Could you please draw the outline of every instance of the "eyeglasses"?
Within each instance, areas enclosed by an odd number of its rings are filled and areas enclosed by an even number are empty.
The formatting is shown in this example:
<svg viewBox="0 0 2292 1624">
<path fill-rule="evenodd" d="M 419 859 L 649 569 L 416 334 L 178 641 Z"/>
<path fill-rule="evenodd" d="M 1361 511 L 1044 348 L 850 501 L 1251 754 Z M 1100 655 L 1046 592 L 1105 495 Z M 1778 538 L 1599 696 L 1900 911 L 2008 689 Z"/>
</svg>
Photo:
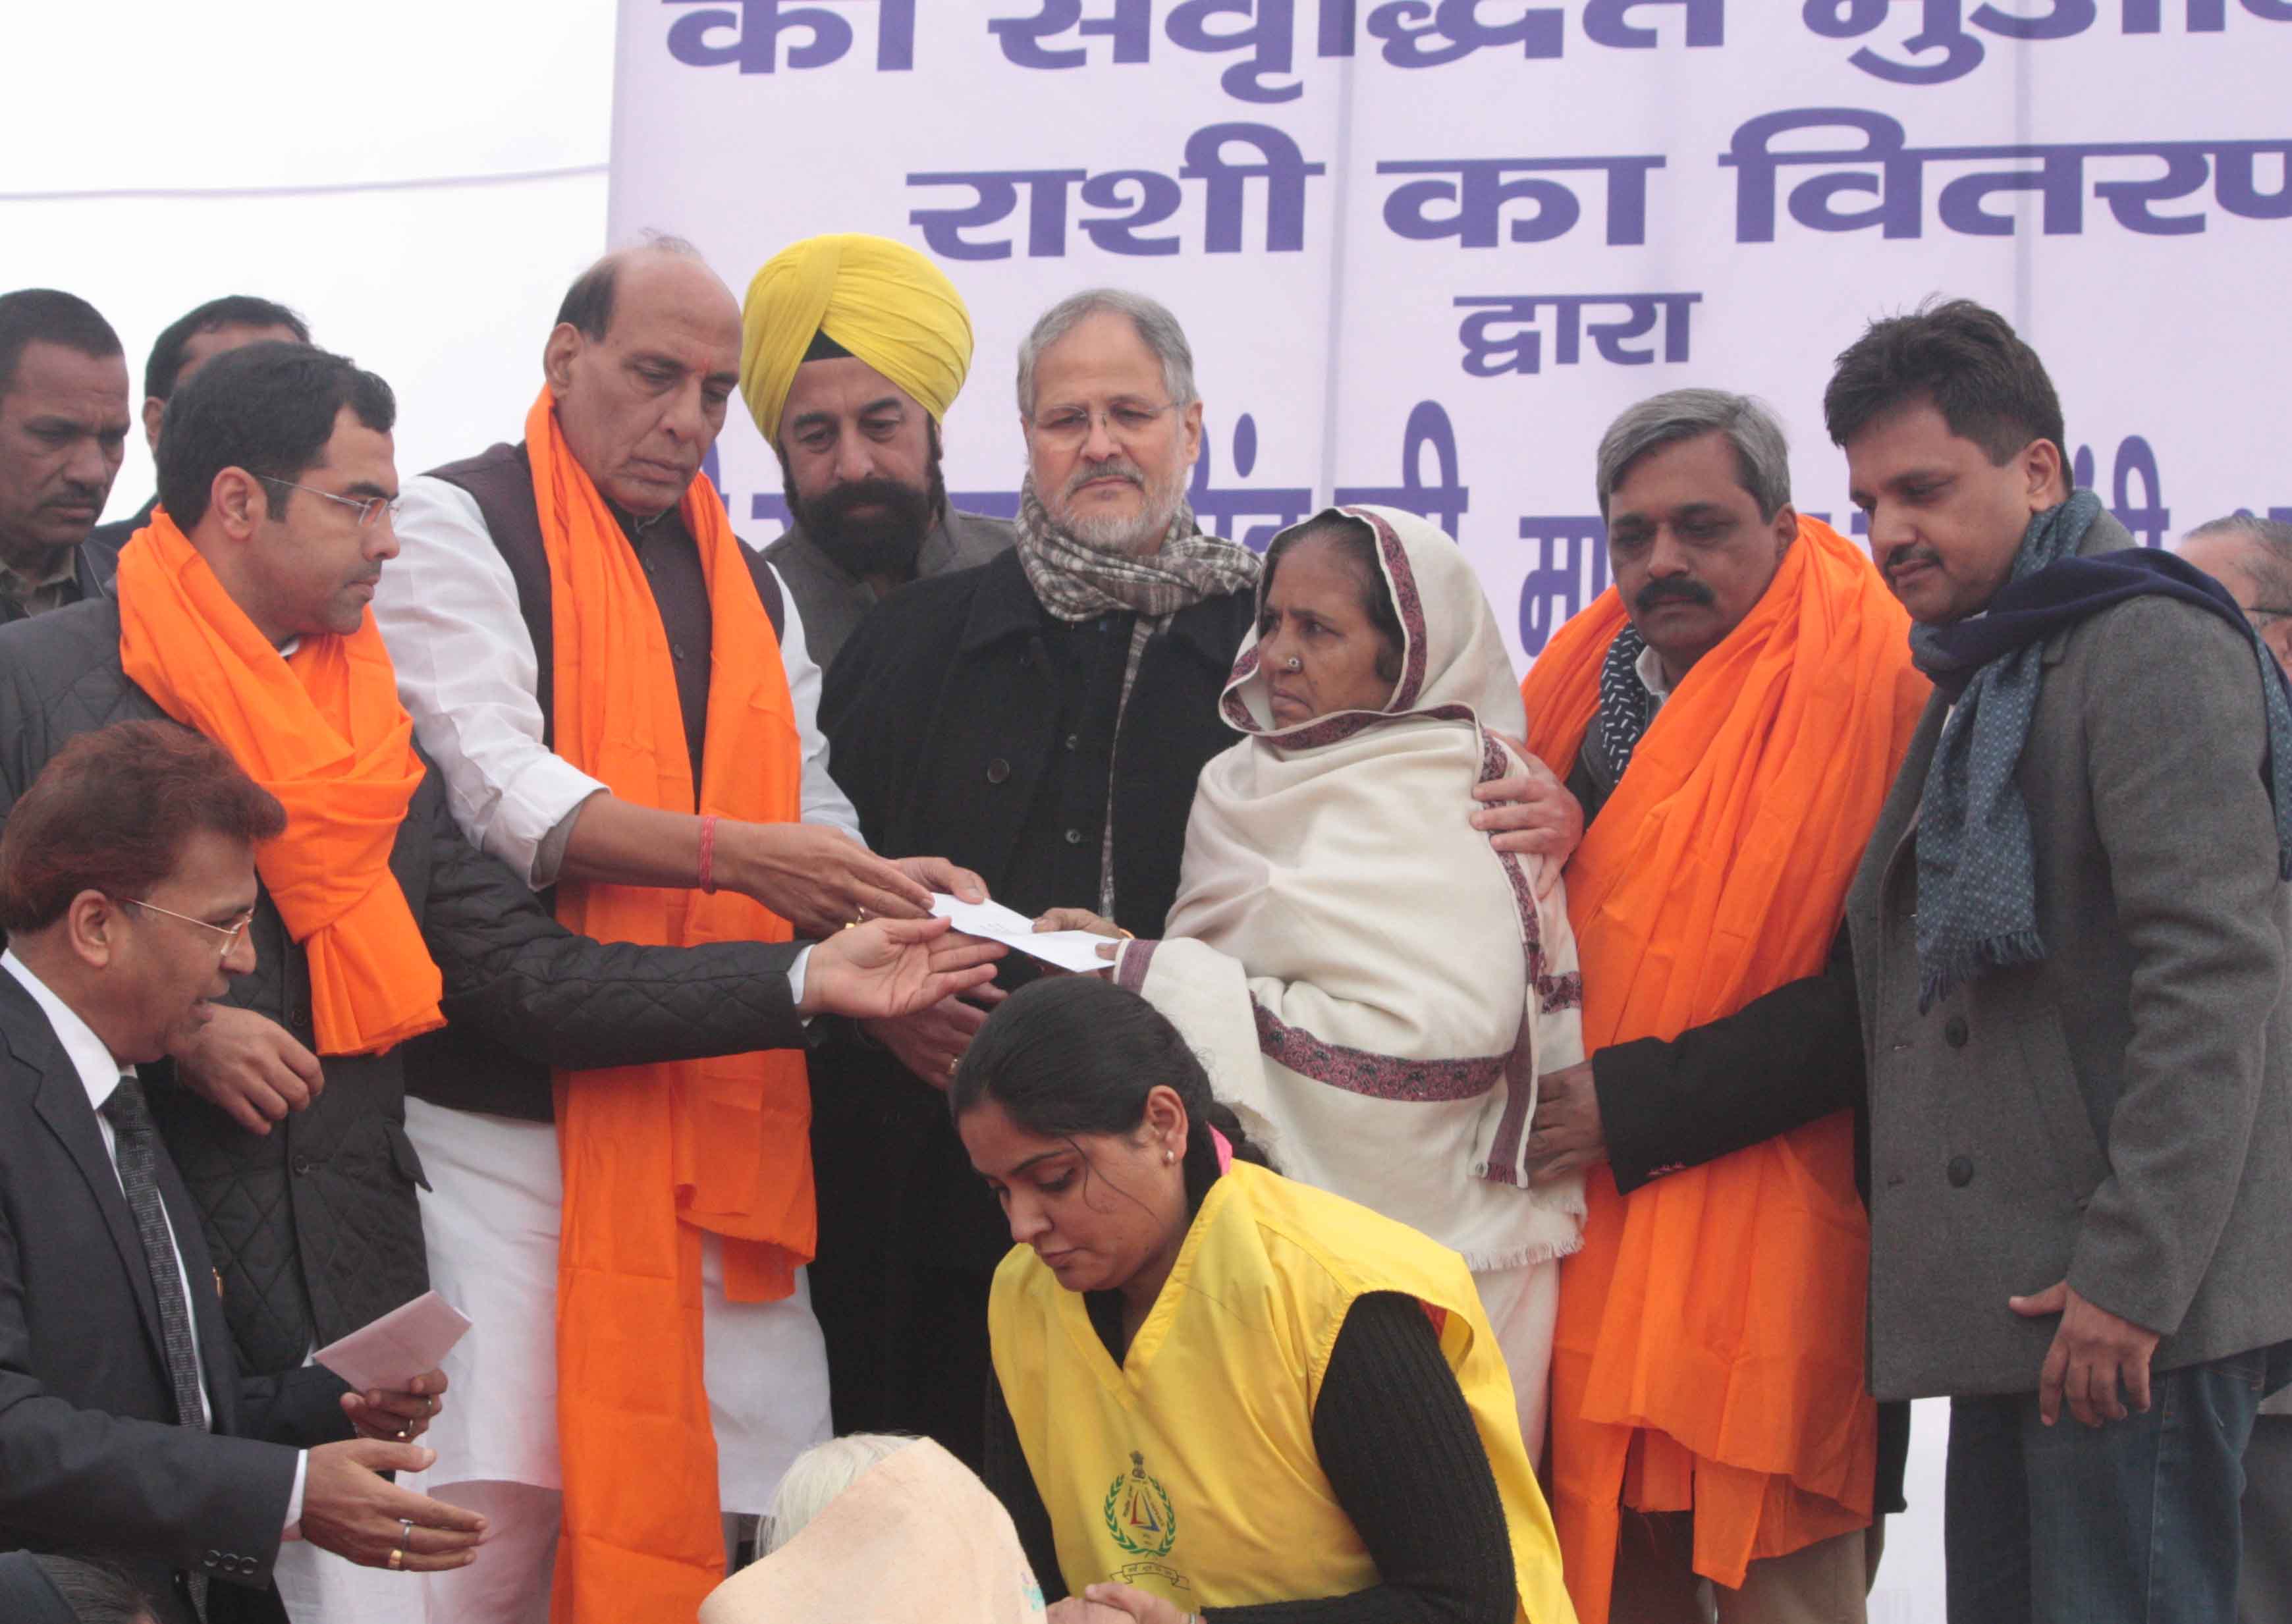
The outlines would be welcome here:
<svg viewBox="0 0 2292 1624">
<path fill-rule="evenodd" d="M 2251 624 L 2257 627 L 2261 623 L 2261 617 L 2272 618 L 2292 617 L 2292 607 L 2273 606 L 2263 604 L 2244 605 L 2241 611 Z"/>
<path fill-rule="evenodd" d="M 1163 416 L 1178 408 L 1174 401 L 1152 408 L 1125 402 L 1102 409 L 1082 406 L 1061 408 L 1042 416 L 1029 418 L 1037 433 L 1053 445 L 1066 448 L 1077 447 L 1089 439 L 1094 423 L 1104 422 L 1110 437 L 1128 442 L 1145 433 Z"/>
<path fill-rule="evenodd" d="M 394 521 L 399 511 L 399 498 L 377 497 L 360 498 L 342 496 L 286 480 L 257 474 L 255 478 L 266 484 L 304 492 L 354 509 L 358 513 L 358 523 L 362 527 L 370 527 L 379 516 L 387 515 Z"/>
<path fill-rule="evenodd" d="M 218 952 L 218 962 L 227 958 L 249 929 L 254 915 L 251 909 L 228 925 L 218 925 L 160 907 L 147 901 L 129 898 L 122 900 L 132 906 L 193 925 L 202 930 L 214 933 L 222 938 Z"/>
</svg>

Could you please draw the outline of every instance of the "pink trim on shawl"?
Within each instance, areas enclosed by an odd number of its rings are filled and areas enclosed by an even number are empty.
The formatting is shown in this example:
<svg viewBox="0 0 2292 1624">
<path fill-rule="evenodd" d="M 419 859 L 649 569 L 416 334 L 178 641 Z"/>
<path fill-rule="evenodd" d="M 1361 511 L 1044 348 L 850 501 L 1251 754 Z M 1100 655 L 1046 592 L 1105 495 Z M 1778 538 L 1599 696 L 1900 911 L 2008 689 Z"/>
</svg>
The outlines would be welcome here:
<svg viewBox="0 0 2292 1624">
<path fill-rule="evenodd" d="M 1303 1029 L 1289 1025 L 1253 1000 L 1261 1052 L 1290 1071 L 1352 1093 L 1393 1101 L 1434 1103 L 1472 1099 L 1486 1094 L 1505 1073 L 1507 1054 L 1436 1061 L 1404 1059 L 1328 1043 Z"/>
</svg>

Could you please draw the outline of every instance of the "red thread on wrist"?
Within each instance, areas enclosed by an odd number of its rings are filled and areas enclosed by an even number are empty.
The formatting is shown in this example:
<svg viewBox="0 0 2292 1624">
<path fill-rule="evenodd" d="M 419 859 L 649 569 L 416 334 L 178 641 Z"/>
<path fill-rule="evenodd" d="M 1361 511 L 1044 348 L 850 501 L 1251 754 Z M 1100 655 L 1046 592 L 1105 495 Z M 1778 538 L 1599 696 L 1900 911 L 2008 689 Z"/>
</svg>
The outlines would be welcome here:
<svg viewBox="0 0 2292 1624">
<path fill-rule="evenodd" d="M 718 890 L 713 877 L 713 857 L 717 819 L 714 813 L 702 816 L 701 821 L 698 879 L 698 889 L 705 893 L 713 894 Z"/>
</svg>

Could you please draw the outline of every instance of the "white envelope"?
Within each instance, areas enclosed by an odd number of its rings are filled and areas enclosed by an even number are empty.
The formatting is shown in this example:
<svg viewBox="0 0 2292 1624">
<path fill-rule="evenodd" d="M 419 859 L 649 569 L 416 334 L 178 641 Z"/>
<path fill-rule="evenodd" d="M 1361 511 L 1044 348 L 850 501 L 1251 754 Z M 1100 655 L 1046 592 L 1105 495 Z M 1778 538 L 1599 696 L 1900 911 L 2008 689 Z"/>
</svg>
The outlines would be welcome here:
<svg viewBox="0 0 2292 1624">
<path fill-rule="evenodd" d="M 956 931 L 1012 946 L 1045 962 L 1070 971 L 1106 971 L 1113 961 L 1101 957 L 1100 949 L 1113 944 L 1110 939 L 1085 931 L 1035 932 L 1030 918 L 992 901 L 979 904 L 969 903 L 947 893 L 934 893 L 932 906 L 933 916 L 950 918 Z"/>
<path fill-rule="evenodd" d="M 334 1372 L 357 1391 L 402 1391 L 414 1378 L 436 1368 L 471 1328 L 472 1321 L 434 1291 L 430 1291 L 316 1353 L 314 1361 Z"/>
</svg>

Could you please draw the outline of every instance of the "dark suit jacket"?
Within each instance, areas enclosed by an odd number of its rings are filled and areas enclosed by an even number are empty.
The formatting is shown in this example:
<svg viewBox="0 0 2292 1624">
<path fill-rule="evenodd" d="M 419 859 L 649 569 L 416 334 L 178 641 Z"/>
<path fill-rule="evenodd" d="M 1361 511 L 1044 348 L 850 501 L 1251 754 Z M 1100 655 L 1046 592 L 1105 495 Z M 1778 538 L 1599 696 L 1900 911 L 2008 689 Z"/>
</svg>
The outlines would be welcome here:
<svg viewBox="0 0 2292 1624">
<path fill-rule="evenodd" d="M 241 1378 L 197 1209 L 163 1149 L 157 1175 L 189 1279 L 213 1418 L 213 1433 L 177 1426 L 154 1288 L 137 1231 L 80 1078 L 41 1010 L 12 976 L 0 972 L 0 1547 L 92 1555 L 121 1563 L 157 1604 L 164 1624 L 192 1624 L 175 1575 L 190 1569 L 214 1580 L 212 1620 L 278 1617 L 268 1591 L 302 1448 L 352 1435 L 338 1402 L 344 1384 L 315 1366 L 265 1380 Z"/>
<path fill-rule="evenodd" d="M 2292 1340 L 2284 1264 L 2292 1244 L 2292 895 L 2280 881 L 2260 674 L 2249 637 L 2217 616 L 2162 596 L 2143 596 L 2092 616 L 2042 644 L 2043 686 L 2016 772 L 2033 834 L 2037 923 L 2046 958 L 1986 974 L 1919 1012 L 1915 824 L 1948 705 L 1937 695 L 1918 727 L 1848 899 L 1872 1121 L 1871 1370 L 1880 1397 L 2018 1394 L 2035 1389 L 2056 1321 L 2014 1315 L 2006 1299 L 2063 1280 L 2096 1305 L 2162 1335 L 2152 1366 L 2167 1370 Z M 2081 548 L 2087 554 L 2131 545 L 2122 527 L 2103 514 Z"/>
<path fill-rule="evenodd" d="M 117 571 L 118 554 L 135 532 L 147 526 L 158 501 L 155 494 L 133 514 L 125 519 L 95 526 L 82 546 L 83 575 L 83 582 L 109 592 Z"/>
<path fill-rule="evenodd" d="M 326 1090 L 265 1136 L 252 1135 L 157 1068 L 151 1075 L 151 1108 L 206 1224 L 206 1238 L 229 1284 L 228 1309 L 243 1367 L 266 1375 L 295 1369 L 311 1346 L 336 1340 L 422 1293 L 428 1278 L 416 1191 L 422 1168 L 402 1127 L 405 1091 L 466 1105 L 435 1085 L 454 1080 L 447 1063 L 419 1041 L 375 1055 L 326 1055 Z M 681 949 L 601 943 L 567 932 L 505 866 L 470 844 L 452 820 L 439 773 L 427 766 L 390 851 L 390 869 L 442 974 L 447 1020 L 493 1038 L 504 1060 L 529 1068 L 512 1079 L 547 1101 L 549 1065 L 592 1069 L 797 1045 L 803 1040 L 786 974 L 798 945 L 728 941 Z M 158 705 L 124 675 L 118 603 L 109 599 L 71 606 L 0 630 L 0 825 L 49 759 L 73 737 L 117 721 L 162 718 Z M 257 968 L 235 982 L 226 1001 L 259 1012 L 315 1047 L 308 960 L 264 888 L 250 931 Z"/>
</svg>

